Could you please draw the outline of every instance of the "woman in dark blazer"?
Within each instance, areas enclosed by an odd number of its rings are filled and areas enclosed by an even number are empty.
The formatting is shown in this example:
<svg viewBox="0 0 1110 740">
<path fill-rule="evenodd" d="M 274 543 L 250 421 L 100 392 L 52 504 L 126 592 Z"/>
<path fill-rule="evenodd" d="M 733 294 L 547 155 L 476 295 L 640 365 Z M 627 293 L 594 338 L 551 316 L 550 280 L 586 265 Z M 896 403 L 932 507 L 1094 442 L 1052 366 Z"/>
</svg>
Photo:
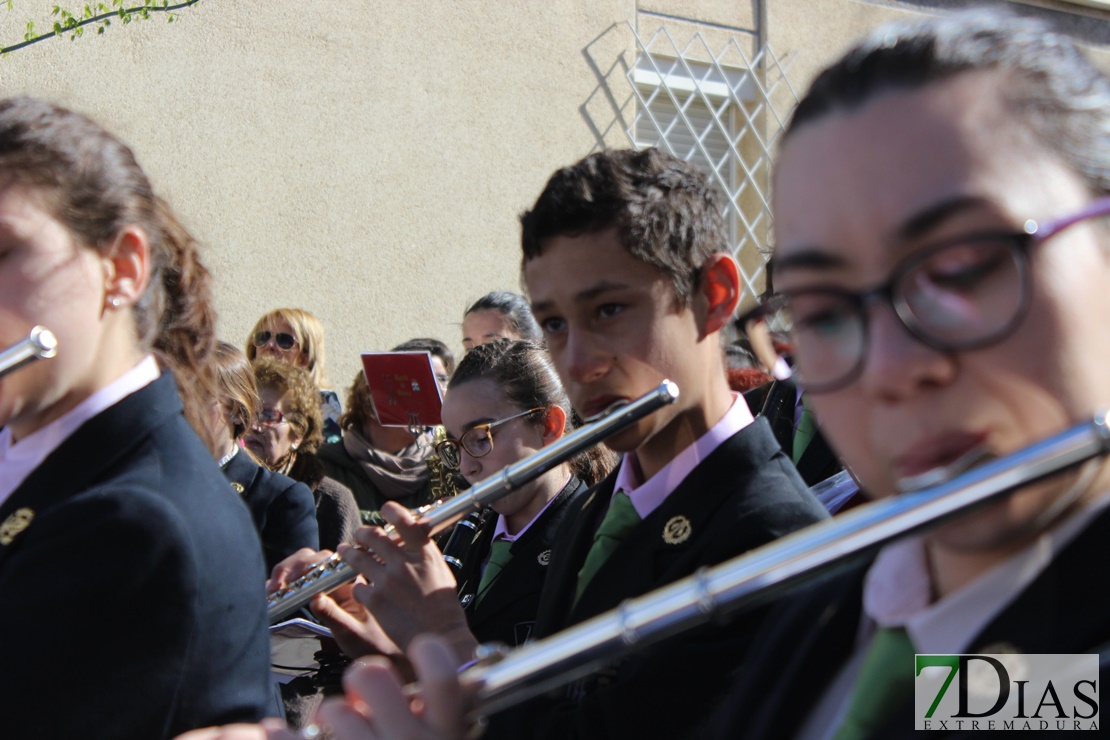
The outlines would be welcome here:
<svg viewBox="0 0 1110 740">
<path fill-rule="evenodd" d="M 128 147 L 86 117 L 32 98 L 0 100 L 0 346 L 7 347 L 40 323 L 58 335 L 58 355 L 4 375 L 0 385 L 0 631 L 6 637 L 0 655 L 2 735 L 15 738 L 164 738 L 216 721 L 256 721 L 264 715 L 270 696 L 262 558 L 248 513 L 231 491 L 186 417 L 201 423 L 214 323 L 208 272 L 197 259 L 195 243 L 152 188 Z"/>
<path fill-rule="evenodd" d="M 218 342 L 213 354 L 217 385 L 217 397 L 208 409 L 208 430 L 217 443 L 217 459 L 232 488 L 247 503 L 260 537 L 268 571 L 280 561 L 301 548 L 319 549 L 319 539 L 314 498 L 308 486 L 258 464 L 240 444 L 240 440 L 258 413 L 258 396 L 253 369 L 243 352 L 228 342 Z"/>
</svg>

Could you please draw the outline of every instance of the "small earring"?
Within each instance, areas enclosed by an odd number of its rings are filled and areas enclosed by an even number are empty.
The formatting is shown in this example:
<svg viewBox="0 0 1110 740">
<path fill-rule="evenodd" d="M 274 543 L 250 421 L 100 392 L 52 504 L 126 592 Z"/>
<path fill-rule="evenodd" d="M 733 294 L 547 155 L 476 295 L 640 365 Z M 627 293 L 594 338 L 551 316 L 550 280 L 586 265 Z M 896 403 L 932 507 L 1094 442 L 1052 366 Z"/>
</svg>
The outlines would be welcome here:
<svg viewBox="0 0 1110 740">
<path fill-rule="evenodd" d="M 117 296 L 112 296 L 109 300 L 110 305 L 113 309 L 117 309 L 122 305 L 122 300 Z"/>
</svg>

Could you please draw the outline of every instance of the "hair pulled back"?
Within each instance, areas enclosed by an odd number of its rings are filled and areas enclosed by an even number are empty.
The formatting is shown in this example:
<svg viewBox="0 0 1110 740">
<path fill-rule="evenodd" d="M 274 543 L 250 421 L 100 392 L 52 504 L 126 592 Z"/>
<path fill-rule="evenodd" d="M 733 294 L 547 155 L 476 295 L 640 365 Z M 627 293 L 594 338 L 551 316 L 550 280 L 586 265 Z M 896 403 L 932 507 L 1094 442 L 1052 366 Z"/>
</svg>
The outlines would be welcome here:
<svg viewBox="0 0 1110 740">
<path fill-rule="evenodd" d="M 995 70 L 1001 75 L 996 88 L 1017 130 L 1031 134 L 1040 145 L 1057 154 L 1085 180 L 1094 194 L 1110 193 L 1110 79 L 1085 57 L 1072 39 L 1038 19 L 1018 16 L 999 8 L 982 8 L 906 23 L 895 23 L 879 28 L 817 77 L 796 109 L 784 137 L 786 142 L 797 129 L 834 112 L 861 107 L 884 91 L 912 90 L 968 72 Z"/>
<path fill-rule="evenodd" d="M 480 311 L 493 311 L 503 316 L 509 326 L 520 339 L 538 341 L 542 339 L 541 331 L 532 314 L 530 305 L 527 299 L 522 295 L 508 291 L 493 291 L 478 299 L 466 310 L 465 315 Z"/>
<path fill-rule="evenodd" d="M 212 373 L 207 364 L 216 339 L 210 274 L 198 257 L 197 244 L 166 201 L 157 196 L 130 148 L 90 118 L 51 103 L 26 96 L 0 100 L 0 175 L 6 184 L 17 184 L 34 189 L 43 196 L 46 208 L 79 245 L 107 254 L 124 227 L 136 227 L 147 237 L 150 251 L 150 280 L 144 293 L 132 308 L 138 344 L 142 350 L 154 352 L 161 366 L 174 374 L 191 424 L 213 446 L 201 419 L 202 409 L 212 395 Z"/>
<path fill-rule="evenodd" d="M 447 392 L 475 379 L 490 379 L 498 384 L 509 402 L 523 411 L 531 408 L 558 406 L 566 413 L 568 432 L 573 428 L 571 405 L 545 348 L 534 341 L 500 339 L 472 348 L 463 358 L 451 379 Z M 597 445 L 573 458 L 570 462 L 575 475 L 590 486 L 597 483 L 611 471 L 616 462 L 616 455 L 603 445 Z"/>
</svg>

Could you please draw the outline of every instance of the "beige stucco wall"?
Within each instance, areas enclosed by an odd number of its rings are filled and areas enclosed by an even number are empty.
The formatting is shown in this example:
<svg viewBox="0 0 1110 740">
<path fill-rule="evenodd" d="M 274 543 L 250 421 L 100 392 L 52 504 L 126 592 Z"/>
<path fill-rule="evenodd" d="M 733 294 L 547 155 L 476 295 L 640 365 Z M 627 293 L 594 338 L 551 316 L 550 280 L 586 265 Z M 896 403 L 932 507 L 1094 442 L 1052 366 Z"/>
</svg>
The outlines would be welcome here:
<svg viewBox="0 0 1110 740">
<path fill-rule="evenodd" d="M 153 180 L 203 242 L 216 282 L 223 338 L 240 344 L 259 314 L 278 305 L 298 306 L 316 313 L 327 326 L 331 382 L 344 387 L 357 370 L 357 351 L 386 348 L 412 336 L 436 336 L 457 348 L 463 307 L 490 289 L 518 287 L 517 214 L 531 203 L 552 170 L 606 144 L 623 145 L 621 109 L 629 102 L 619 86 L 636 53 L 626 23 L 688 25 L 717 40 L 735 34 L 753 44 L 760 23 L 759 2 L 719 0 L 608 0 L 367 2 L 363 0 L 203 0 L 168 24 L 158 18 L 78 39 L 38 44 L 0 58 L 0 93 L 41 95 L 90 113 L 131 143 Z M 768 0 L 762 28 L 776 53 L 796 55 L 789 77 L 799 88 L 857 34 L 885 20 L 923 11 L 915 5 L 855 0 Z M 0 9 L 0 46 L 20 39 L 27 18 L 47 27 L 50 1 L 17 0 L 13 12 Z"/>
</svg>

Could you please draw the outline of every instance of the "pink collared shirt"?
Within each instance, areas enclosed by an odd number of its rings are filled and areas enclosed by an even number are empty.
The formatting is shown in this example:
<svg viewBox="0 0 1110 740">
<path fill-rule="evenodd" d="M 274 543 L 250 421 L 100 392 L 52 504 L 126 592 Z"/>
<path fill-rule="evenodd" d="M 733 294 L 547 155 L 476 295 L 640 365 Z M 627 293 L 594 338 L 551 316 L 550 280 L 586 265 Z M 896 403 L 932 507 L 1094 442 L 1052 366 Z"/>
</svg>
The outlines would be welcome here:
<svg viewBox="0 0 1110 740">
<path fill-rule="evenodd" d="M 509 534 L 507 530 L 506 517 L 499 514 L 494 530 L 493 541 L 501 539 L 511 542 L 514 542 L 525 534 L 525 533 L 543 514 L 553 503 L 559 497 L 557 496 L 551 498 L 537 514 L 523 527 L 515 534 Z"/>
<path fill-rule="evenodd" d="M 0 503 L 1 505 L 42 462 L 84 423 L 129 395 L 150 384 L 160 376 L 160 370 L 153 356 L 148 355 L 136 366 L 108 385 L 96 391 L 66 414 L 14 444 L 12 444 L 10 426 L 0 430 Z"/>
<path fill-rule="evenodd" d="M 733 402 L 730 408 L 718 422 L 692 444 L 681 451 L 666 465 L 648 480 L 640 480 L 639 467 L 632 459 L 636 452 L 628 453 L 622 458 L 615 482 L 614 493 L 624 491 L 630 498 L 637 512 L 643 520 L 662 504 L 667 498 L 698 465 L 718 448 L 722 443 L 753 422 L 753 416 L 742 396 L 733 392 Z"/>
</svg>

